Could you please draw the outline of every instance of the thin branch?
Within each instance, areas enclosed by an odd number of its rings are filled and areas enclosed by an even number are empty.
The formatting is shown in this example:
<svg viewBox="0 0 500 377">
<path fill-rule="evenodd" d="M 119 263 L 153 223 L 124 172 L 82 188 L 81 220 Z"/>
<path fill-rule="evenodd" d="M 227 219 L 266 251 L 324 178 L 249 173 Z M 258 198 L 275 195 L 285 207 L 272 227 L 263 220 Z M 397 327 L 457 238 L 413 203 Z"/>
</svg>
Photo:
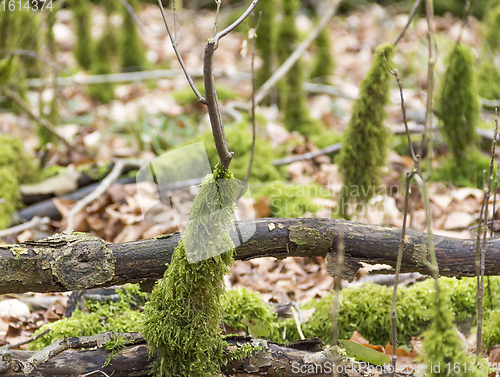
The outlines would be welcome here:
<svg viewBox="0 0 500 377">
<path fill-rule="evenodd" d="M 434 30 L 433 19 L 434 15 L 433 4 L 433 0 L 426 0 L 426 16 L 428 27 L 428 31 L 427 35 L 428 39 L 428 65 L 427 88 L 426 115 L 425 113 L 424 129 L 419 147 L 418 148 L 418 155 L 421 156 L 424 147 L 426 143 L 427 136 L 427 132 L 430 126 L 432 126 L 432 115 L 433 113 L 432 108 L 433 98 L 434 76 L 434 68 L 437 57 L 437 45 L 434 38 Z M 429 148 L 429 167 L 432 160 L 432 133 Z M 436 56 L 434 55 L 433 50 L 436 49 Z M 421 166 L 419 166 L 419 174 L 421 171 Z"/>
<path fill-rule="evenodd" d="M 158 3 L 163 19 L 165 25 L 175 53 L 181 67 L 183 71 L 190 86 L 198 99 L 198 102 L 206 104 L 206 100 L 201 94 L 196 87 L 192 78 L 188 72 L 182 57 L 178 48 L 177 40 L 173 36 L 167 21 L 163 6 L 160 0 L 158 0 Z"/>
<path fill-rule="evenodd" d="M 248 168 L 245 177 L 243 181 L 243 186 L 242 190 L 238 196 L 241 196 L 249 178 L 251 171 L 254 157 L 254 153 L 256 137 L 255 99 L 255 93 L 256 89 L 255 80 L 255 71 L 254 67 L 256 44 L 256 28 L 259 26 L 255 26 L 255 16 L 253 13 L 252 20 L 252 27 L 248 34 L 252 33 L 251 37 L 252 39 L 252 53 L 251 57 L 252 93 L 252 99 L 251 97 L 252 104 L 251 111 L 252 133 L 252 141 L 250 157 Z M 259 17 L 259 23 L 260 21 L 260 15 Z"/>
<path fill-rule="evenodd" d="M 275 86 L 278 82 L 293 66 L 317 37 L 323 29 L 328 23 L 335 13 L 339 4 L 344 0 L 332 0 L 329 7 L 326 10 L 323 16 L 318 24 L 307 37 L 279 68 L 260 88 L 257 92 L 255 101 L 257 105 L 263 100 L 271 88 Z"/>
<path fill-rule="evenodd" d="M 136 25 L 140 28 L 141 32 L 141 33 L 145 33 L 146 31 L 143 25 L 138 16 L 134 10 L 126 0 L 119 0 L 120 2 L 125 8 Z"/>
<path fill-rule="evenodd" d="M 35 114 L 31 109 L 28 103 L 27 103 L 16 93 L 11 91 L 4 87 L 4 91 L 5 95 L 17 103 L 31 118 L 37 122 L 46 129 L 70 149 L 82 155 L 87 155 L 87 152 L 82 148 L 78 146 L 73 144 L 63 136 L 59 134 L 55 127 L 50 121 Z"/>
<path fill-rule="evenodd" d="M 344 271 L 345 255 L 344 230 L 344 225 L 345 224 L 341 223 L 338 235 L 337 252 L 337 270 L 335 276 L 335 282 L 334 287 L 335 295 L 334 302 L 332 308 L 332 344 L 333 346 L 337 345 L 338 341 L 338 311 L 340 304 L 340 292 L 342 285 L 342 276 Z M 335 368 L 333 376 L 338 377 L 339 375 L 338 370 L 339 369 Z M 338 364 L 338 359 L 334 361 Z M 333 250 L 333 244 L 332 247 Z"/>
<path fill-rule="evenodd" d="M 117 160 L 113 168 L 109 174 L 101 182 L 97 188 L 92 192 L 76 203 L 72 208 L 69 213 L 67 217 L 67 223 L 66 230 L 74 230 L 75 223 L 74 225 L 75 216 L 83 210 L 84 208 L 103 195 L 109 188 L 120 176 L 127 165 L 133 165 L 139 167 L 145 164 L 147 162 L 142 160 L 124 159 Z"/>
<path fill-rule="evenodd" d="M 219 17 L 220 12 L 221 0 L 215 0 L 216 2 L 216 12 L 214 24 L 213 37 L 215 39 L 217 32 L 218 23 Z"/>
<path fill-rule="evenodd" d="M 488 215 L 488 209 L 491 187 L 491 182 L 493 178 L 493 172 L 495 153 L 496 141 L 498 133 L 498 113 L 496 113 L 495 120 L 494 139 L 492 143 L 490 166 L 487 182 L 484 188 L 484 197 L 483 201 L 485 204 L 483 238 L 480 259 L 480 278 L 478 275 L 477 298 L 477 333 L 476 356 L 481 356 L 481 340 L 482 336 L 483 314 L 484 283 L 486 246 L 487 227 Z"/>
<path fill-rule="evenodd" d="M 219 40 L 228 34 L 242 23 L 252 12 L 256 6 L 259 0 L 253 0 L 252 2 L 243 14 L 234 22 L 225 29 L 220 32 L 214 36 L 213 40 L 215 44 L 215 50 L 218 46 Z"/>
<path fill-rule="evenodd" d="M 100 347 L 119 336 L 125 337 L 125 344 L 132 344 L 143 341 L 143 339 L 141 335 L 137 333 L 121 333 L 107 332 L 101 334 L 84 337 L 78 337 L 64 338 L 37 352 L 28 359 L 24 361 L 18 360 L 11 362 L 11 369 L 16 372 L 21 372 L 26 375 L 34 371 L 36 367 L 41 365 L 62 352 L 71 348 L 85 348 Z"/>
<path fill-rule="evenodd" d="M 301 329 L 301 323 L 297 309 L 293 306 L 291 306 L 291 309 L 298 332 L 301 340 L 304 340 L 305 338 L 303 333 Z"/>
<path fill-rule="evenodd" d="M 233 152 L 229 152 L 226 141 L 223 122 L 220 116 L 220 111 L 213 73 L 213 57 L 216 46 L 214 40 L 210 39 L 205 47 L 204 60 L 204 80 L 206 96 L 206 103 L 218 155 L 222 166 L 227 169 L 234 154 Z"/>
<path fill-rule="evenodd" d="M 11 349 L 17 348 L 23 345 L 28 344 L 42 337 L 47 334 L 52 330 L 49 328 L 39 334 L 38 334 L 18 343 L 12 344 L 5 346 L 6 348 Z"/>
<path fill-rule="evenodd" d="M 35 216 L 30 221 L 4 230 L 0 230 L 0 238 L 3 238 L 23 232 L 23 231 L 35 228 L 39 228 L 50 223 L 50 217 L 41 217 Z"/>
<path fill-rule="evenodd" d="M 414 4 L 408 17 L 408 19 L 407 23 L 393 42 L 394 45 L 398 45 L 397 44 L 404 35 L 410 24 L 420 5 L 422 1 L 423 0 L 416 0 Z"/>
<path fill-rule="evenodd" d="M 175 0 L 172 0 L 172 6 L 174 22 L 174 39 L 176 46 L 178 43 L 178 26 L 177 9 Z"/>
<path fill-rule="evenodd" d="M 496 208 L 497 188 L 499 176 L 500 168 L 500 164 L 497 163 L 497 169 L 495 177 L 494 196 L 493 207 L 493 211 L 491 223 L 490 233 L 490 237 L 493 237 L 494 235 L 494 228 Z"/>
</svg>

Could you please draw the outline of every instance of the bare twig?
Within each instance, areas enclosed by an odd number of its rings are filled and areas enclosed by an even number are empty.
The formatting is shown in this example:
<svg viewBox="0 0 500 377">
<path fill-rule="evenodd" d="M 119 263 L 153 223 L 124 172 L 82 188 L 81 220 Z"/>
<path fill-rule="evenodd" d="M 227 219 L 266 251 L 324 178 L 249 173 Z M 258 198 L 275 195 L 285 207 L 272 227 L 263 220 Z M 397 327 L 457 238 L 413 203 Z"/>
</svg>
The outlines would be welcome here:
<svg viewBox="0 0 500 377">
<path fill-rule="evenodd" d="M 304 340 L 305 338 L 301 329 L 301 322 L 296 308 L 295 308 L 292 304 L 291 309 L 298 332 L 301 340 Z"/>
<path fill-rule="evenodd" d="M 426 114 L 424 124 L 424 130 L 422 134 L 422 138 L 417 153 L 421 157 L 423 149 L 426 144 L 427 132 L 430 126 L 432 126 L 432 115 L 433 113 L 432 108 L 433 98 L 434 76 L 434 68 L 437 57 L 437 45 L 434 39 L 434 30 L 433 19 L 434 15 L 433 4 L 433 0 L 426 0 L 426 17 L 428 25 L 428 31 L 427 35 L 428 39 L 428 65 L 427 88 Z M 432 133 L 429 148 L 429 167 L 432 160 Z M 419 174 L 421 171 L 421 166 L 419 166 Z M 435 49 L 436 54 L 433 53 Z"/>
<path fill-rule="evenodd" d="M 332 0 L 329 5 L 320 21 L 307 37 L 268 80 L 260 87 L 255 96 L 255 101 L 257 105 L 263 100 L 271 88 L 275 86 L 278 82 L 294 65 L 310 45 L 317 37 L 323 29 L 328 23 L 335 13 L 339 4 L 344 0 Z"/>
<path fill-rule="evenodd" d="M 422 1 L 423 0 L 415 0 L 415 2 L 408 17 L 408 19 L 407 23 L 393 42 L 394 45 L 398 45 L 397 44 L 404 35 L 406 31 L 411 23 L 412 20 Z"/>
<path fill-rule="evenodd" d="M 126 166 L 132 165 L 140 167 L 147 162 L 142 160 L 124 159 L 118 159 L 113 168 L 109 174 L 101 182 L 97 188 L 91 193 L 86 196 L 75 204 L 70 211 L 67 218 L 67 223 L 66 230 L 73 230 L 75 225 L 74 222 L 75 216 L 80 212 L 87 206 L 95 200 L 102 196 L 111 185 L 119 178 L 123 171 Z"/>
<path fill-rule="evenodd" d="M 134 10 L 126 0 L 119 0 L 121 4 L 125 7 L 130 16 L 136 25 L 140 28 L 141 32 L 141 33 L 145 33 L 145 29 L 144 26 L 140 20 L 138 16 Z"/>
<path fill-rule="evenodd" d="M 234 22 L 225 29 L 220 32 L 216 35 L 215 35 L 213 39 L 215 44 L 215 50 L 218 46 L 219 40 L 228 34 L 242 23 L 252 12 L 255 8 L 259 0 L 253 0 L 244 13 Z"/>
<path fill-rule="evenodd" d="M 495 177 L 494 194 L 493 207 L 493 211 L 491 223 L 490 233 L 490 237 L 493 237 L 494 235 L 494 227 L 496 207 L 497 188 L 499 175 L 500 169 L 500 164 L 497 163 L 497 169 Z"/>
<path fill-rule="evenodd" d="M 27 339 L 18 343 L 12 344 L 5 346 L 6 348 L 11 349 L 17 348 L 23 345 L 28 344 L 42 337 L 51 331 L 51 329 L 47 329 L 41 333 Z"/>
<path fill-rule="evenodd" d="M 52 358 L 64 351 L 71 348 L 82 348 L 101 347 L 110 341 L 114 340 L 117 336 L 121 336 L 125 338 L 125 344 L 133 344 L 143 341 L 142 336 L 138 333 L 121 333 L 108 332 L 100 334 L 84 337 L 78 337 L 64 338 L 37 352 L 28 359 L 24 361 L 18 360 L 11 362 L 11 369 L 16 372 L 21 372 L 26 375 L 32 372 L 37 367 L 43 364 Z"/>
<path fill-rule="evenodd" d="M 214 24 L 213 38 L 215 39 L 217 32 L 218 23 L 219 17 L 220 12 L 221 0 L 215 0 L 216 2 L 216 14 Z"/>
<path fill-rule="evenodd" d="M 167 21 L 163 6 L 160 0 L 158 0 L 158 3 L 165 25 L 175 53 L 181 67 L 183 71 L 190 86 L 198 99 L 200 103 L 206 104 L 206 100 L 201 94 L 196 87 L 192 78 L 188 72 L 185 64 L 178 48 L 178 42 L 175 38 L 171 31 Z"/>
<path fill-rule="evenodd" d="M 344 228 L 344 224 L 342 222 L 338 233 L 337 252 L 337 268 L 334 287 L 335 295 L 334 302 L 332 308 L 332 346 L 337 345 L 338 339 L 338 310 L 340 303 L 340 292 L 342 284 L 342 277 L 344 268 L 345 258 Z M 333 376 L 337 377 L 339 374 L 337 368 L 334 368 Z M 339 361 L 335 360 L 336 364 Z M 333 250 L 333 244 L 332 247 Z"/>
<path fill-rule="evenodd" d="M 255 16 L 253 13 L 252 20 L 252 27 L 249 32 L 249 36 L 251 32 L 252 44 L 251 69 L 252 81 L 252 99 L 251 97 L 252 104 L 251 111 L 252 133 L 252 142 L 250 154 L 250 158 L 248 168 L 245 177 L 243 181 L 243 190 L 249 178 L 251 171 L 253 162 L 256 136 L 255 102 L 255 71 L 254 67 L 256 44 L 256 33 Z M 239 193 L 241 197 L 243 191 Z"/>
<path fill-rule="evenodd" d="M 229 152 L 225 137 L 224 126 L 220 114 L 220 110 L 213 73 L 213 57 L 216 46 L 213 38 L 209 40 L 205 48 L 204 61 L 204 80 L 206 97 L 205 101 L 207 106 L 213 134 L 219 159 L 222 166 L 227 169 L 234 154 L 233 152 Z"/>
<path fill-rule="evenodd" d="M 35 114 L 31 109 L 28 103 L 27 103 L 16 93 L 11 91 L 4 87 L 4 91 L 5 95 L 17 103 L 31 118 L 37 122 L 46 129 L 65 145 L 72 150 L 82 155 L 87 155 L 86 151 L 82 148 L 73 144 L 63 136 L 59 134 L 54 125 L 50 121 Z"/>
<path fill-rule="evenodd" d="M 35 228 L 39 228 L 50 223 L 50 217 L 41 217 L 35 216 L 30 221 L 4 230 L 0 230 L 0 238 L 4 238 L 13 235 L 18 234 L 26 230 Z"/>
<path fill-rule="evenodd" d="M 488 178 L 484 187 L 484 196 L 483 200 L 484 210 L 484 223 L 482 247 L 480 253 L 479 273 L 477 283 L 477 333 L 476 356 L 481 356 L 481 347 L 483 311 L 484 285 L 485 262 L 486 248 L 487 225 L 488 219 L 488 209 L 491 187 L 491 182 L 493 178 L 493 169 L 494 163 L 496 142 L 498 131 L 498 115 L 496 112 L 495 121 L 494 139 L 492 143 L 490 166 Z"/>
</svg>

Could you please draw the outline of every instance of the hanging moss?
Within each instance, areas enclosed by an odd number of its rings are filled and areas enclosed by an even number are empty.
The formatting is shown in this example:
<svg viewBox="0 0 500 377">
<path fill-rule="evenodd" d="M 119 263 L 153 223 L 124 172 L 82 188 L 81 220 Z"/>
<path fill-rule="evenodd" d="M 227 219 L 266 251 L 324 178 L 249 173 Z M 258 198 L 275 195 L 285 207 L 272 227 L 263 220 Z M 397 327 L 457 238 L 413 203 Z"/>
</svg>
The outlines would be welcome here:
<svg viewBox="0 0 500 377">
<path fill-rule="evenodd" d="M 307 105 L 307 98 L 303 88 L 303 82 L 304 76 L 301 62 L 299 59 L 289 71 L 283 81 L 279 84 L 278 88 L 280 92 L 280 104 L 284 114 L 284 124 L 289 131 L 297 131 L 304 135 L 310 135 L 320 133 L 324 128 L 320 122 L 311 118 Z M 284 62 L 294 51 L 298 42 L 298 32 L 295 26 L 295 20 L 300 4 L 299 0 L 283 0 L 282 4 L 283 12 L 283 17 L 279 27 L 277 50 L 280 64 Z"/>
<path fill-rule="evenodd" d="M 91 31 L 91 22 L 92 4 L 85 0 L 75 0 L 71 1 L 73 13 L 73 19 L 76 24 L 76 29 L 75 33 L 77 38 L 74 51 L 75 57 L 80 66 L 85 69 L 90 69 L 92 62 L 93 53 Z"/>
<path fill-rule="evenodd" d="M 327 25 L 320 33 L 316 39 L 315 44 L 316 48 L 314 61 L 312 70 L 310 75 L 311 79 L 320 78 L 332 75 L 334 67 L 334 61 L 331 53 L 331 49 L 330 32 Z"/>
<path fill-rule="evenodd" d="M 123 23 L 122 27 L 121 66 L 124 71 L 133 71 L 145 69 L 147 64 L 146 65 L 145 49 L 137 29 L 137 26 L 126 8 L 122 6 Z M 137 0 L 129 0 L 128 3 L 136 13 L 139 6 Z"/>
<path fill-rule="evenodd" d="M 235 195 L 239 192 L 237 180 L 233 179 L 233 174 L 217 164 L 213 175 L 208 175 L 204 180 L 192 207 L 190 216 L 191 220 L 178 246 L 175 250 L 170 264 L 163 279 L 153 289 L 150 302 L 146 304 L 142 332 L 151 350 L 158 358 L 153 367 L 153 373 L 157 376 L 215 376 L 219 374 L 223 352 L 223 343 L 220 326 L 222 317 L 221 299 L 224 292 L 223 279 L 233 261 L 232 255 L 234 246 L 226 228 L 232 221 Z M 190 264 L 186 250 L 193 250 L 199 262 Z M 221 251 L 225 253 L 207 259 L 203 258 L 216 254 Z"/>
<path fill-rule="evenodd" d="M 256 7 L 255 14 L 259 14 L 261 11 L 261 17 L 257 32 L 256 45 L 262 60 L 262 66 L 256 73 L 256 86 L 259 87 L 271 77 L 274 69 L 276 41 L 276 9 L 277 5 L 276 0 L 268 0 L 264 1 L 260 1 Z"/>
<path fill-rule="evenodd" d="M 375 188 L 379 186 L 381 179 L 381 169 L 385 164 L 388 151 L 388 129 L 383 125 L 387 115 L 385 108 L 389 101 L 389 90 L 391 86 L 391 76 L 384 58 L 384 53 L 389 63 L 395 51 L 395 46 L 391 44 L 383 44 L 377 48 L 375 57 L 367 74 L 361 83 L 358 97 L 353 104 L 352 113 L 344 139 L 338 162 L 344 185 L 341 202 L 342 208 L 348 200 L 353 199 L 357 202 L 366 202 L 373 196 Z M 351 188 L 358 188 L 359 196 L 354 197 Z"/>
<path fill-rule="evenodd" d="M 478 138 L 475 129 L 478 124 L 481 110 L 477 89 L 474 68 L 475 59 L 471 49 L 459 43 L 448 58 L 448 67 L 442 82 L 442 86 L 439 92 L 436 103 L 438 115 L 441 120 L 441 130 L 457 162 L 461 163 L 466 156 L 468 151 L 477 146 Z"/>
</svg>

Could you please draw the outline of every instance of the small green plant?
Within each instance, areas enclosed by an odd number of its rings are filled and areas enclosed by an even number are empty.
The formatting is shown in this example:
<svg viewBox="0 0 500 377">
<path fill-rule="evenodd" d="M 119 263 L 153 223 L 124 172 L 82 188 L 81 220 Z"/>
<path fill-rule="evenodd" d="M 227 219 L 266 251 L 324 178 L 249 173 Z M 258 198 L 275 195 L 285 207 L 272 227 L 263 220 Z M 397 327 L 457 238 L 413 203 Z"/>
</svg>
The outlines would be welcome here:
<svg viewBox="0 0 500 377">
<path fill-rule="evenodd" d="M 318 121 L 311 118 L 307 106 L 307 98 L 303 88 L 303 81 L 304 77 L 302 64 L 300 60 L 295 63 L 279 86 L 280 94 L 280 106 L 284 114 L 284 123 L 287 129 L 291 131 L 297 131 L 304 135 L 311 135 L 319 133 L 324 129 L 323 125 Z M 298 32 L 295 26 L 295 18 L 300 5 L 299 0 L 283 0 L 282 5 L 283 15 L 278 34 L 278 39 L 277 50 L 280 63 L 283 63 L 293 52 L 298 41 Z"/>
<path fill-rule="evenodd" d="M 121 335 L 115 337 L 115 338 L 104 345 L 104 349 L 111 352 L 110 356 L 108 358 L 104 364 L 103 366 L 107 366 L 111 364 L 111 363 L 115 358 L 116 355 L 119 354 L 122 349 L 126 347 L 125 340 L 125 338 Z"/>
<path fill-rule="evenodd" d="M 143 43 L 137 30 L 137 27 L 132 17 L 126 8 L 122 6 L 123 23 L 122 27 L 121 56 L 121 66 L 124 71 L 128 71 L 141 70 L 146 68 L 146 63 L 145 49 Z M 137 0 L 127 0 L 130 6 L 136 13 L 138 6 Z"/>
<path fill-rule="evenodd" d="M 436 103 L 437 111 L 438 115 L 441 120 L 441 130 L 448 144 L 457 164 L 464 164 L 463 160 L 469 152 L 477 147 L 478 137 L 475 129 L 479 122 L 481 109 L 479 99 L 474 68 L 475 62 L 475 58 L 470 48 L 465 46 L 458 42 L 455 48 L 448 57 L 448 65 Z"/>
<path fill-rule="evenodd" d="M 92 3 L 85 0 L 72 0 L 71 5 L 73 12 L 73 19 L 76 24 L 76 31 L 75 33 L 77 37 L 75 48 L 74 50 L 75 58 L 82 68 L 89 70 L 91 66 L 93 53 L 91 30 L 91 23 Z"/>
<path fill-rule="evenodd" d="M 373 195 L 376 187 L 380 186 L 381 178 L 381 169 L 385 165 L 388 152 L 388 131 L 384 124 L 386 117 L 386 112 L 385 108 L 389 101 L 389 90 L 391 86 L 391 74 L 387 66 L 395 52 L 394 44 L 385 43 L 377 48 L 374 59 L 366 76 L 361 83 L 358 97 L 353 104 L 352 113 L 344 139 L 338 162 L 344 185 L 341 195 L 341 207 L 344 212 L 344 206 L 350 199 L 359 202 L 367 202 Z M 353 197 L 352 190 L 356 186 L 359 196 Z"/>
<path fill-rule="evenodd" d="M 494 57 L 490 54 L 486 54 L 483 59 L 478 72 L 478 91 L 481 97 L 489 99 L 496 99 L 500 98 L 500 68 L 494 64 Z"/>
</svg>

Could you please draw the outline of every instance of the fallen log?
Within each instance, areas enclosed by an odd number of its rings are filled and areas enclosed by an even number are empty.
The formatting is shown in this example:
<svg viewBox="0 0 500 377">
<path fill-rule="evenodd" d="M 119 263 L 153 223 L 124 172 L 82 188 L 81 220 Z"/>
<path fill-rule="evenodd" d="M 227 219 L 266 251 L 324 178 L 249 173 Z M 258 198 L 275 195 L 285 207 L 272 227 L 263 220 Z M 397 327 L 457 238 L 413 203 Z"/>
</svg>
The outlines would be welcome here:
<svg viewBox="0 0 500 377">
<path fill-rule="evenodd" d="M 324 347 L 322 342 L 316 338 L 295 342 L 287 346 L 261 340 L 253 340 L 249 338 L 236 337 L 240 339 L 227 339 L 224 352 L 227 356 L 234 355 L 241 355 L 232 359 L 223 367 L 222 372 L 226 375 L 262 375 L 271 377 L 302 376 L 331 377 L 333 366 L 339 371 L 339 376 L 359 377 L 364 376 L 375 376 L 379 368 L 370 367 L 365 363 L 358 363 L 346 357 L 339 359 L 336 352 L 336 348 Z M 58 376 L 75 377 L 95 372 L 95 375 L 104 375 L 99 370 L 109 376 L 119 377 L 126 376 L 149 376 L 154 358 L 149 356 L 149 349 L 146 343 L 127 346 L 116 355 L 109 365 L 103 366 L 110 356 L 110 352 L 100 348 L 89 350 L 67 350 L 39 365 L 31 372 L 24 374 L 21 369 L 29 358 L 33 359 L 37 352 L 32 351 L 4 350 L 0 354 L 0 376 L 5 377 L 34 376 L 41 377 Z M 85 339 L 89 337 L 67 339 L 76 345 L 81 339 L 85 343 Z"/>
<path fill-rule="evenodd" d="M 0 294 L 27 292 L 46 292 L 67 291 L 133 283 L 152 283 L 162 277 L 173 252 L 179 241 L 180 234 L 176 233 L 143 240 L 114 244 L 108 243 L 89 234 L 72 232 L 59 234 L 42 240 L 13 245 L 0 245 Z M 244 260 L 262 257 L 284 258 L 293 256 L 308 257 L 324 257 L 336 251 L 340 227 L 343 227 L 347 271 L 343 276 L 353 276 L 362 262 L 369 263 L 380 263 L 396 266 L 401 228 L 374 225 L 331 219 L 262 218 L 262 219 L 241 221 L 236 223 L 243 235 L 250 236 L 247 241 L 236 247 L 235 259 Z M 475 241 L 439 236 L 433 236 L 441 275 L 450 276 L 475 276 Z M 408 229 L 401 272 L 419 272 L 423 274 L 431 274 L 428 265 L 427 234 Z M 500 238 L 487 239 L 485 275 L 500 275 Z M 392 273 L 392 269 L 385 272 Z"/>
</svg>

